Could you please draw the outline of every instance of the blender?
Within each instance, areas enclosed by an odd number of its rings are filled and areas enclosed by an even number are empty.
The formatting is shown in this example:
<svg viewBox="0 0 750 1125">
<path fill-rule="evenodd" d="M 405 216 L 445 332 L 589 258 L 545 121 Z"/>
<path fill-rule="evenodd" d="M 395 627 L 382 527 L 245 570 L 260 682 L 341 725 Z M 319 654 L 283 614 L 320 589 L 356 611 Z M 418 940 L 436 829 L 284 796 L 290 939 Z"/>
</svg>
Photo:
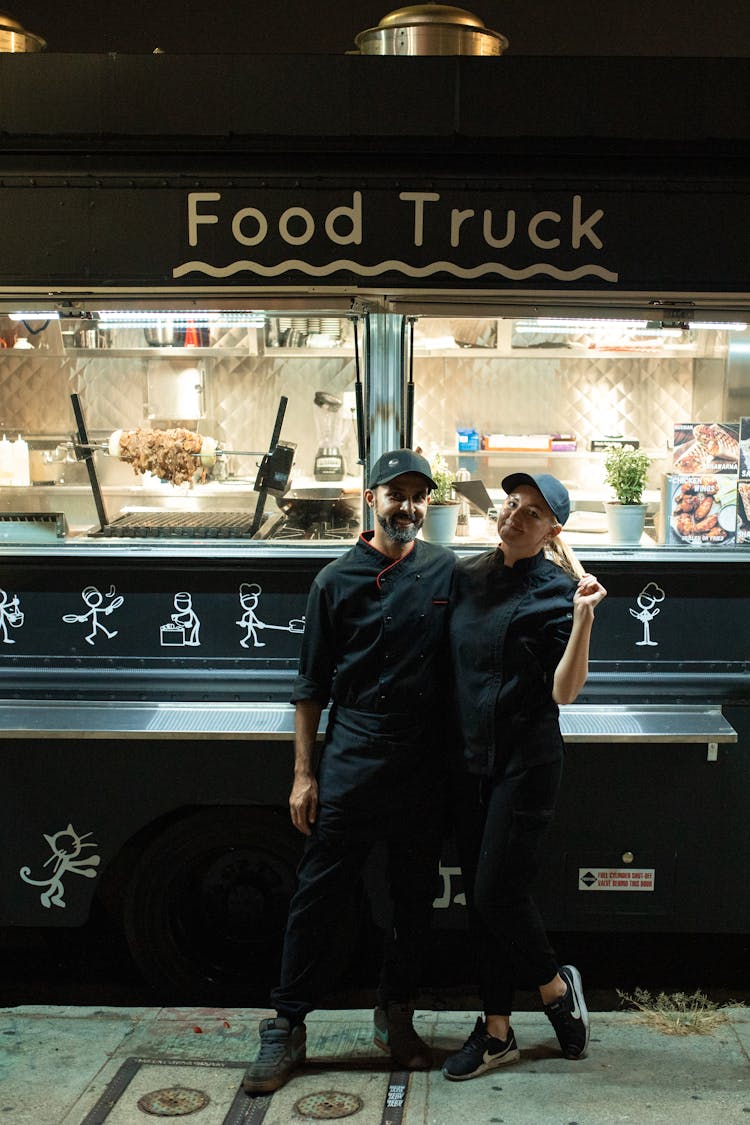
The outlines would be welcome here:
<svg viewBox="0 0 750 1125">
<path fill-rule="evenodd" d="M 344 400 L 334 395 L 320 390 L 315 393 L 314 402 L 316 409 L 315 416 L 318 448 L 315 456 L 313 473 L 315 481 L 341 481 L 346 473 L 342 449 L 343 445 L 343 429 L 344 419 L 340 412 Z"/>
</svg>

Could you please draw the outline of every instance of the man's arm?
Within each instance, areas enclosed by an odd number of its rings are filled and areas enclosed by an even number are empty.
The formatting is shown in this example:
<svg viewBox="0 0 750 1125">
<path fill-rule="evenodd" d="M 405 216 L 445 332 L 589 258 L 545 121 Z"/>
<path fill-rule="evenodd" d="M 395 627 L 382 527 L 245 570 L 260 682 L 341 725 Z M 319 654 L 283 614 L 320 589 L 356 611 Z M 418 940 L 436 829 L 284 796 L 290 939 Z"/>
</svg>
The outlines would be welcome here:
<svg viewBox="0 0 750 1125">
<path fill-rule="evenodd" d="M 290 813 L 294 826 L 305 835 L 310 835 L 312 825 L 316 819 L 318 804 L 318 786 L 315 774 L 316 740 L 319 722 L 323 707 L 317 700 L 303 699 L 295 702 L 295 760 L 293 785 L 289 799 Z"/>
</svg>

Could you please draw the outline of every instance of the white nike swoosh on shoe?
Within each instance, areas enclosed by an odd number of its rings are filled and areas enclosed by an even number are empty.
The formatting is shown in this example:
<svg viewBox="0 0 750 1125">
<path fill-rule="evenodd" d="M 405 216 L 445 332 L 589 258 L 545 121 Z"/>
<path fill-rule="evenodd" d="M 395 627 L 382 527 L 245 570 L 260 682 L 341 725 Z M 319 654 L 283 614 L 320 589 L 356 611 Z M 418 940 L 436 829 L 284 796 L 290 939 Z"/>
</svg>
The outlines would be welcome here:
<svg viewBox="0 0 750 1125">
<path fill-rule="evenodd" d="M 507 1047 L 502 1051 L 493 1053 L 486 1049 L 483 1055 L 483 1062 L 486 1064 L 490 1063 L 496 1060 L 501 1057 L 507 1052 L 508 1048 Z"/>
<path fill-rule="evenodd" d="M 573 993 L 573 1006 L 571 1012 L 572 1017 L 575 1019 L 581 1019 L 581 1013 L 575 992 L 572 989 Z"/>
</svg>

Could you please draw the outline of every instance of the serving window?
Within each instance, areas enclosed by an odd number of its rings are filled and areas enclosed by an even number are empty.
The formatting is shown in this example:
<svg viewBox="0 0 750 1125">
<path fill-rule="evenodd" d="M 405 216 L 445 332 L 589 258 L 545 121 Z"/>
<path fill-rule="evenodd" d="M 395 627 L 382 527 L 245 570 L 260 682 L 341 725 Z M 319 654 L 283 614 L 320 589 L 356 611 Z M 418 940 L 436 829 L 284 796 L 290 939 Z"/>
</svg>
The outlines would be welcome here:
<svg viewBox="0 0 750 1125">
<path fill-rule="evenodd" d="M 92 538 L 241 539 L 297 544 L 330 539 L 353 540 L 361 525 L 362 470 L 359 462 L 356 391 L 363 377 L 362 324 L 336 310 L 301 309 L 288 314 L 234 308 L 180 309 L 111 302 L 76 306 L 68 315 L 57 307 L 26 310 L 6 305 L 0 325 L 0 543 L 56 540 L 86 541 Z"/>
<path fill-rule="evenodd" d="M 620 543 L 643 547 L 741 547 L 750 543 L 750 334 L 742 321 L 653 322 L 615 314 L 608 318 L 563 316 L 459 317 L 418 316 L 411 318 L 415 440 L 431 458 L 442 457 L 454 475 L 484 484 L 486 491 L 458 480 L 458 494 L 496 506 L 502 501 L 501 479 L 508 471 L 548 471 L 563 481 L 571 492 L 573 511 L 565 532 L 569 542 L 600 547 Z M 624 446 L 647 454 L 648 466 L 642 501 L 645 507 L 643 530 L 622 539 L 607 517 L 615 494 L 605 475 L 608 450 Z M 494 529 L 476 503 L 465 504 L 459 539 L 494 540 Z"/>
</svg>

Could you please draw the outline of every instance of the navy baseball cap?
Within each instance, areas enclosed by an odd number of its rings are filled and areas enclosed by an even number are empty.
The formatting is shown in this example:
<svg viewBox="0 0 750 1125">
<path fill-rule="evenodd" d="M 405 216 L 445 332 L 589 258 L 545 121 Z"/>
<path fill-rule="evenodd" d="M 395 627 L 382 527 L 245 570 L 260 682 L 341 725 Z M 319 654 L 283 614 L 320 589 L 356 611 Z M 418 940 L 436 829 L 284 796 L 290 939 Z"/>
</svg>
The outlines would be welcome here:
<svg viewBox="0 0 750 1125">
<path fill-rule="evenodd" d="M 373 488 L 386 483 L 405 473 L 417 473 L 424 477 L 428 482 L 430 489 L 437 488 L 436 484 L 432 477 L 429 463 L 424 457 L 410 449 L 401 449 L 383 453 L 377 460 L 372 468 L 369 479 L 369 487 Z"/>
<path fill-rule="evenodd" d="M 545 473 L 535 474 L 516 472 L 504 478 L 501 484 L 507 495 L 520 485 L 524 484 L 533 485 L 541 494 L 559 523 L 564 525 L 570 514 L 570 499 L 568 491 L 554 476 Z"/>
</svg>

